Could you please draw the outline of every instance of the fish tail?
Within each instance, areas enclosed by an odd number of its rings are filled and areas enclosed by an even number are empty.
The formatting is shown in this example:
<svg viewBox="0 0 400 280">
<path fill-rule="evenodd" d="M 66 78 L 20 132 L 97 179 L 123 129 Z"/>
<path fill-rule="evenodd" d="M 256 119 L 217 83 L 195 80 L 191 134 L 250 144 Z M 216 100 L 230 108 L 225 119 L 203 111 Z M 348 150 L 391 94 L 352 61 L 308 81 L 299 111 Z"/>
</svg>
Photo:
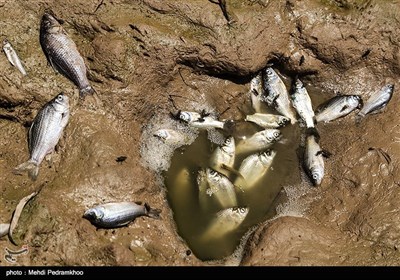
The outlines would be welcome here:
<svg viewBox="0 0 400 280">
<path fill-rule="evenodd" d="M 39 172 L 39 167 L 37 163 L 31 160 L 28 161 L 23 163 L 16 167 L 13 171 L 13 173 L 17 175 L 21 175 L 23 172 L 27 171 L 28 173 L 29 178 L 30 178 L 34 181 L 36 180 Z"/>
<path fill-rule="evenodd" d="M 320 137 L 319 133 L 315 127 L 311 127 L 307 128 L 305 133 L 307 134 L 305 135 L 311 135 L 315 137 L 318 142 L 320 138 Z"/>
<path fill-rule="evenodd" d="M 224 121 L 223 129 L 228 132 L 231 133 L 232 133 L 234 128 L 236 124 L 235 121 L 231 120 L 228 120 Z"/>
<path fill-rule="evenodd" d="M 360 113 L 358 113 L 355 118 L 355 122 L 357 126 L 361 123 L 362 120 L 365 115 Z"/>
<path fill-rule="evenodd" d="M 146 211 L 146 216 L 156 219 L 161 219 L 160 215 L 161 211 L 160 209 L 152 208 L 146 203 L 144 204 Z"/>
<path fill-rule="evenodd" d="M 89 85 L 90 86 L 84 87 L 86 88 L 81 88 L 79 94 L 80 94 L 80 98 L 84 99 L 86 96 L 87 95 L 92 95 L 97 92 Z"/>
</svg>

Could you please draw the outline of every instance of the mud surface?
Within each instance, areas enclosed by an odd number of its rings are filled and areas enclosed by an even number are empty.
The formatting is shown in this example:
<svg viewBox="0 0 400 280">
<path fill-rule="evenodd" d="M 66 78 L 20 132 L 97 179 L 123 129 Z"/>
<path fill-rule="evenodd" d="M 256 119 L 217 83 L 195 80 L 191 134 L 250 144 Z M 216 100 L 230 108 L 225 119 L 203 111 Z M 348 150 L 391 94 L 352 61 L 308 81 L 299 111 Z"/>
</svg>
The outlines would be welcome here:
<svg viewBox="0 0 400 280">
<path fill-rule="evenodd" d="M 9 263 L 0 255 L 0 265 L 213 265 L 217 264 L 242 265 L 399 265 L 400 220 L 399 176 L 400 139 L 398 133 L 399 113 L 397 109 L 400 67 L 400 8 L 399 1 L 265 1 L 228 1 L 225 16 L 218 4 L 203 0 L 183 1 L 162 0 L 124 1 L 19 1 L 0 1 L 1 37 L 9 39 L 24 63 L 28 76 L 24 77 L 0 54 L 0 223 L 9 222 L 14 209 L 20 199 L 36 190 L 42 190 L 25 208 L 15 233 L 18 246 L 12 245 L 6 236 L 0 239 L 0 253 L 6 248 L 17 250 L 27 244 L 29 253 L 19 256 L 16 263 Z M 322 147 L 333 154 L 325 163 L 326 175 L 320 188 L 310 188 L 304 178 L 301 184 L 283 186 L 276 217 L 261 224 L 243 245 L 244 255 L 217 262 L 201 262 L 190 251 L 184 240 L 178 236 L 162 182 L 141 153 L 143 132 L 148 122 L 156 116 L 166 116 L 175 109 L 197 110 L 208 104 L 224 118 L 239 119 L 243 117 L 238 107 L 247 102 L 250 76 L 272 62 L 285 77 L 300 76 L 304 82 L 320 91 L 322 101 L 338 93 L 362 95 L 364 99 L 390 81 L 396 85 L 394 95 L 384 113 L 368 116 L 356 127 L 353 114 L 329 124 L 318 124 Z M 45 9 L 52 9 L 57 17 L 64 20 L 64 27 L 75 41 L 89 68 L 89 77 L 103 103 L 95 110 L 78 103 L 78 91 L 70 81 L 54 72 L 48 65 L 39 43 L 39 21 Z M 37 111 L 61 90 L 71 98 L 71 117 L 63 138 L 51 162 L 42 162 L 38 180 L 33 183 L 25 176 L 12 175 L 11 169 L 28 159 L 26 132 Z M 120 200 L 143 201 L 162 210 L 162 221 L 140 217 L 127 227 L 114 230 L 98 230 L 82 217 L 84 211 L 95 204 Z M 120 155 L 128 158 L 122 163 L 115 161 Z"/>
</svg>

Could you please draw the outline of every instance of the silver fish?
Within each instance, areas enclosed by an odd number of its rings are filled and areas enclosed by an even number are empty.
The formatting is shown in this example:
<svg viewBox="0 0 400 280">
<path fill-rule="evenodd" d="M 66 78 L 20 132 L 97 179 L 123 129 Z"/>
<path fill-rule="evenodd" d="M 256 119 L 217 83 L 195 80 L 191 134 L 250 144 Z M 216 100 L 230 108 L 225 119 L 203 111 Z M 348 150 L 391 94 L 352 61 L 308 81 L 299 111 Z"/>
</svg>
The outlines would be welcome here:
<svg viewBox="0 0 400 280">
<path fill-rule="evenodd" d="M 155 132 L 154 133 L 153 135 L 158 138 L 165 143 L 171 145 L 186 144 L 184 143 L 188 140 L 183 133 L 180 132 L 172 129 L 160 129 Z"/>
<path fill-rule="evenodd" d="M 264 150 L 270 147 L 276 142 L 280 140 L 282 136 L 281 132 L 277 129 L 266 129 L 256 133 L 250 137 L 242 140 L 239 142 L 236 148 L 236 153 L 239 154 L 243 153 L 259 151 Z"/>
<path fill-rule="evenodd" d="M 361 97 L 357 95 L 339 95 L 332 98 L 318 106 L 315 113 L 315 120 L 318 122 L 329 122 L 336 119 L 343 117 L 347 115 L 356 109 L 360 109 L 363 103 Z"/>
<path fill-rule="evenodd" d="M 0 238 L 7 235 L 9 231 L 10 227 L 10 226 L 9 222 L 8 224 L 0 224 Z"/>
<path fill-rule="evenodd" d="M 10 43 L 7 39 L 4 39 L 3 44 L 3 50 L 5 53 L 9 62 L 19 70 L 24 76 L 27 75 L 27 74 L 23 66 L 21 61 L 18 56 L 16 52 Z"/>
<path fill-rule="evenodd" d="M 190 126 L 201 129 L 205 129 L 216 128 L 224 129 L 225 127 L 225 122 L 219 121 L 208 114 L 203 113 L 201 114 L 196 112 L 180 111 L 177 116 L 180 120 L 184 122 Z"/>
<path fill-rule="evenodd" d="M 317 131 L 313 128 L 307 130 L 306 143 L 304 155 L 303 167 L 310 179 L 313 185 L 316 186 L 320 185 L 324 176 L 324 153 L 321 149 L 319 145 L 319 136 Z"/>
<path fill-rule="evenodd" d="M 29 130 L 28 137 L 28 146 L 30 154 L 30 158 L 27 162 L 23 163 L 14 169 L 14 174 L 20 174 L 25 171 L 28 171 L 29 176 L 32 180 L 36 180 L 39 170 L 39 166 L 46 155 L 53 152 L 58 142 L 69 119 L 69 98 L 61 92 L 57 96 L 47 103 L 44 106 L 37 114 Z"/>
<path fill-rule="evenodd" d="M 298 114 L 305 123 L 307 128 L 315 127 L 314 126 L 314 112 L 312 107 L 312 103 L 308 93 L 302 82 L 298 79 L 295 79 L 294 88 L 294 89 L 291 95 L 291 98 L 293 106 L 297 112 Z"/>
<path fill-rule="evenodd" d="M 120 227 L 128 224 L 136 218 L 140 216 L 145 216 L 157 219 L 160 219 L 159 213 L 160 215 L 161 210 L 157 209 L 153 209 L 146 203 L 142 205 L 132 202 L 112 202 L 97 206 L 88 210 L 84 213 L 83 217 L 89 220 L 93 224 L 98 227 L 107 228 L 111 228 Z"/>
<path fill-rule="evenodd" d="M 87 71 L 85 63 L 74 42 L 68 35 L 61 25 L 52 15 L 46 13 L 42 16 L 40 28 L 40 44 L 49 62 L 54 69 L 68 78 L 77 86 L 80 92 L 80 97 L 83 98 L 88 94 L 93 94 L 94 90 L 89 83 L 87 76 Z"/>
<path fill-rule="evenodd" d="M 355 119 L 359 122 L 365 115 L 375 112 L 384 108 L 388 103 L 391 99 L 393 94 L 394 89 L 394 85 L 393 84 L 390 84 L 386 85 L 380 90 L 372 94 L 369 98 L 364 104 L 362 108 L 358 113 Z"/>
<path fill-rule="evenodd" d="M 239 172 L 243 177 L 245 181 L 244 184 L 241 184 L 241 178 L 238 178 L 234 184 L 243 188 L 241 189 L 249 189 L 253 187 L 267 172 L 271 166 L 274 159 L 276 155 L 276 151 L 271 150 L 267 150 L 267 151 L 256 154 L 252 154 L 243 160 L 239 169 Z"/>
<path fill-rule="evenodd" d="M 232 207 L 234 208 L 229 208 L 222 210 L 218 212 L 210 223 L 208 227 L 202 235 L 201 239 L 205 240 L 214 239 L 218 239 L 235 230 L 242 224 L 246 217 L 250 209 L 246 207 Z"/>
<path fill-rule="evenodd" d="M 245 117 L 245 121 L 253 122 L 261 127 L 266 128 L 280 128 L 286 126 L 289 122 L 290 124 L 290 119 L 284 116 L 272 114 L 254 113 L 256 114 L 248 115 Z"/>
<path fill-rule="evenodd" d="M 290 119 L 292 124 L 297 123 L 296 115 L 292 107 L 289 99 L 289 95 L 285 85 L 281 79 L 277 74 L 272 68 L 269 67 L 264 70 L 263 74 L 264 96 L 263 100 L 270 106 L 273 106 L 276 111 Z"/>
<path fill-rule="evenodd" d="M 234 163 L 235 159 L 235 142 L 234 138 L 231 136 L 226 138 L 222 146 L 217 147 L 211 156 L 210 160 L 210 164 L 212 168 L 218 170 L 222 167 L 223 169 L 224 167 L 233 168 Z"/>
<path fill-rule="evenodd" d="M 219 204 L 222 208 L 234 207 L 237 206 L 237 199 L 235 191 L 234 186 L 230 180 L 224 175 L 216 171 L 206 167 L 205 175 L 206 173 L 206 181 L 209 187 L 205 189 L 208 196 L 214 197 Z M 201 186 L 203 189 L 199 191 L 204 191 L 204 187 L 205 186 Z"/>
<path fill-rule="evenodd" d="M 263 92 L 262 77 L 262 73 L 261 71 L 251 80 L 250 85 L 250 94 L 251 104 L 256 113 L 260 113 L 263 112 L 263 108 L 265 105 L 262 101 Z"/>
</svg>

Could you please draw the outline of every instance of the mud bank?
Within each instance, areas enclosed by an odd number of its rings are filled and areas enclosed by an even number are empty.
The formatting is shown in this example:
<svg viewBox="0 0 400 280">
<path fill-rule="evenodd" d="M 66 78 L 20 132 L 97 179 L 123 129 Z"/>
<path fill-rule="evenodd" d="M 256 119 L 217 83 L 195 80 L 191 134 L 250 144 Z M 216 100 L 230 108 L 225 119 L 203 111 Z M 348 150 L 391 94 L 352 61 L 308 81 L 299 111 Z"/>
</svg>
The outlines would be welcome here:
<svg viewBox="0 0 400 280">
<path fill-rule="evenodd" d="M 400 261 L 398 250 L 400 230 L 399 168 L 400 148 L 398 130 L 399 113 L 397 109 L 400 67 L 399 49 L 400 41 L 399 3 L 392 1 L 228 1 L 228 19 L 217 4 L 207 1 L 144 0 L 140 1 L 49 1 L 44 2 L 0 1 L 1 36 L 8 39 L 21 57 L 29 76 L 24 77 L 0 54 L 0 223 L 8 222 L 19 199 L 40 188 L 40 194 L 24 210 L 17 233 L 18 246 L 13 246 L 5 236 L 0 241 L 0 252 L 5 248 L 16 249 L 27 243 L 30 252 L 18 258 L 18 265 L 213 265 L 217 264 L 266 265 L 398 265 Z M 334 154 L 326 162 L 326 176 L 320 188 L 311 189 L 304 184 L 282 186 L 282 203 L 275 218 L 260 225 L 244 245 L 244 257 L 207 263 L 197 259 L 176 232 L 171 210 L 166 200 L 165 190 L 155 172 L 143 165 L 141 150 L 142 131 L 154 116 L 167 115 L 174 109 L 198 110 L 200 104 L 211 104 L 224 118 L 239 119 L 243 117 L 238 107 L 247 102 L 250 77 L 271 62 L 285 77 L 299 75 L 307 85 L 317 88 L 324 100 L 338 93 L 359 94 L 366 98 L 385 83 L 395 83 L 395 93 L 385 112 L 368 117 L 357 127 L 353 115 L 328 124 L 318 124 L 322 147 Z M 64 27 L 75 41 L 89 68 L 89 77 L 103 104 L 95 111 L 78 103 L 78 90 L 66 78 L 56 74 L 47 63 L 39 44 L 39 21 L 45 9 L 51 9 L 57 17 L 64 20 Z M 71 117 L 58 151 L 50 163 L 42 162 L 38 180 L 33 183 L 25 176 L 14 176 L 11 169 L 28 158 L 26 134 L 27 128 L 41 106 L 62 90 L 71 98 Z M 114 230 L 98 230 L 82 217 L 83 211 L 95 204 L 120 200 L 143 201 L 162 210 L 162 220 L 139 218 L 127 227 Z M 120 155 L 128 158 L 122 163 L 115 161 Z M 0 265 L 12 265 L 0 257 Z"/>
</svg>

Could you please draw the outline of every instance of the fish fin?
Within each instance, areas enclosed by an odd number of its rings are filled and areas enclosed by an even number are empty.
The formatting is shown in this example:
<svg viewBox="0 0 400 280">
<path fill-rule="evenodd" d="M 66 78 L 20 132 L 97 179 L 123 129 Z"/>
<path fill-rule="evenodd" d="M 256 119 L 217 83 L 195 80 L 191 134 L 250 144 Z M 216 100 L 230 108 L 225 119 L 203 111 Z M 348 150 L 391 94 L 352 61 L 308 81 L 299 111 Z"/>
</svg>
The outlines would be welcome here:
<svg viewBox="0 0 400 280">
<path fill-rule="evenodd" d="M 205 109 L 203 109 L 200 114 L 201 115 L 201 119 L 202 118 L 206 117 L 210 115 L 210 113 L 207 113 Z"/>
<path fill-rule="evenodd" d="M 94 95 L 92 94 L 97 93 L 94 88 L 93 89 L 90 85 L 86 87 L 79 90 L 79 95 L 81 99 L 83 99 L 87 96 L 85 95 Z"/>
<path fill-rule="evenodd" d="M 306 132 L 307 137 L 309 135 L 311 135 L 315 137 L 317 142 L 320 140 L 320 136 L 319 133 L 315 127 L 309 127 L 311 128 L 307 128 L 305 134 Z"/>
<path fill-rule="evenodd" d="M 355 123 L 358 127 L 359 126 L 361 122 L 364 117 L 364 115 L 362 115 L 359 113 L 358 113 L 355 118 Z"/>
<path fill-rule="evenodd" d="M 348 105 L 344 105 L 341 109 L 340 112 L 341 112 L 345 111 L 348 107 Z"/>
<path fill-rule="evenodd" d="M 364 102 L 361 97 L 362 96 L 356 95 L 359 96 L 359 103 L 357 107 L 357 109 L 362 109 L 363 105 L 364 107 Z"/>
<path fill-rule="evenodd" d="M 37 177 L 39 172 L 39 168 L 38 164 L 30 160 L 28 161 L 23 163 L 18 166 L 13 170 L 13 174 L 20 175 L 22 175 L 23 172 L 27 171 L 28 173 L 29 178 L 35 181 Z"/>
<path fill-rule="evenodd" d="M 48 64 L 52 67 L 57 74 L 61 73 L 61 71 L 59 69 L 56 65 L 57 64 L 54 64 L 51 58 L 51 57 L 46 55 L 48 60 Z"/>
<path fill-rule="evenodd" d="M 144 204 L 146 211 L 146 216 L 156 219 L 161 219 L 160 215 L 161 211 L 162 210 L 154 208 L 150 208 L 150 206 L 146 203 Z"/>
<path fill-rule="evenodd" d="M 259 96 L 260 95 L 256 89 L 252 89 L 251 91 L 255 96 Z"/>
<path fill-rule="evenodd" d="M 180 120 L 179 117 L 180 113 L 181 115 L 181 110 L 177 110 L 179 111 L 175 114 L 173 112 L 169 112 L 171 118 L 175 120 Z"/>
<path fill-rule="evenodd" d="M 321 155 L 326 158 L 328 158 L 333 154 L 328 151 L 324 150 L 321 150 L 317 152 L 316 155 L 317 156 Z"/>
</svg>

